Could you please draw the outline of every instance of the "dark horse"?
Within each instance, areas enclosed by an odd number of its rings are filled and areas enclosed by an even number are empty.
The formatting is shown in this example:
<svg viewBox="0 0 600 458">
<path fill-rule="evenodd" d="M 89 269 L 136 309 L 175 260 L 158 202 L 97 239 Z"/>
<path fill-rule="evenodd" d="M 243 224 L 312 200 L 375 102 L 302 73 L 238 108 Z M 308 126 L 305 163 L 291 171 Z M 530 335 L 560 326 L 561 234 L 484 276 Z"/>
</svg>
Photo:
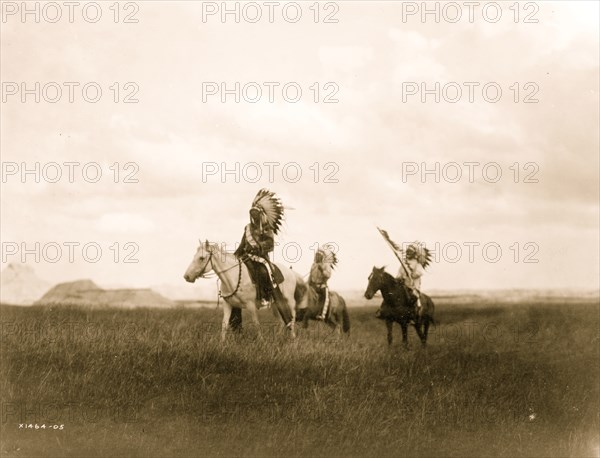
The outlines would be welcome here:
<svg viewBox="0 0 600 458">
<path fill-rule="evenodd" d="M 388 345 L 392 343 L 392 330 L 393 322 L 399 323 L 402 331 L 403 345 L 408 346 L 407 332 L 408 324 L 412 322 L 423 346 L 426 345 L 427 337 L 430 324 L 434 323 L 434 305 L 430 297 L 421 293 L 422 312 L 417 314 L 415 306 L 409 295 L 409 293 L 401 280 L 396 279 L 382 268 L 373 267 L 372 272 L 368 278 L 369 283 L 364 295 L 366 299 L 372 299 L 376 291 L 381 291 L 384 300 L 375 316 L 386 321 Z"/>
</svg>

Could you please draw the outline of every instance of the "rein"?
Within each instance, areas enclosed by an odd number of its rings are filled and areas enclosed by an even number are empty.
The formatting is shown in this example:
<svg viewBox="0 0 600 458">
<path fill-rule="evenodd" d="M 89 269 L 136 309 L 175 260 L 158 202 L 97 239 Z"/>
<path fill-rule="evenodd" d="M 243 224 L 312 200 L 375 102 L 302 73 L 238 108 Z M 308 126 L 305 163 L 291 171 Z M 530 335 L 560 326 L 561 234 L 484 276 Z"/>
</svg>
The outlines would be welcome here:
<svg viewBox="0 0 600 458">
<path fill-rule="evenodd" d="M 239 266 L 238 273 L 238 279 L 237 284 L 235 289 L 231 294 L 224 296 L 222 294 L 219 287 L 218 297 L 220 298 L 227 299 L 231 297 L 236 294 L 239 289 L 241 283 L 242 269 L 242 262 L 238 260 L 238 268 Z M 226 269 L 229 270 L 231 269 Z"/>
<path fill-rule="evenodd" d="M 217 290 L 218 288 L 217 304 L 216 308 L 218 308 L 220 304 L 220 298 L 227 299 L 235 295 L 239 289 L 241 283 L 242 271 L 242 262 L 238 260 L 238 268 L 239 268 L 237 284 L 236 287 L 232 293 L 227 295 L 223 296 L 220 288 L 220 279 L 217 274 Z M 214 253 L 211 251 L 207 265 L 210 261 L 214 271 L 214 265 L 212 265 L 212 257 Z M 236 266 L 233 266 L 219 272 L 222 273 L 226 272 L 232 269 Z"/>
</svg>

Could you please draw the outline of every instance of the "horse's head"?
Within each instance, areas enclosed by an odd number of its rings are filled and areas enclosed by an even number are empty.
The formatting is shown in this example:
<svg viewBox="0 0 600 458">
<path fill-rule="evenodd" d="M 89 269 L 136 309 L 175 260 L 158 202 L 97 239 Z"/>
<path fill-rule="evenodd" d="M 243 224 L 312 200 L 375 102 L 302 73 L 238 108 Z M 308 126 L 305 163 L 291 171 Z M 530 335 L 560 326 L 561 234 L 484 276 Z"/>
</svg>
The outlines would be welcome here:
<svg viewBox="0 0 600 458">
<path fill-rule="evenodd" d="M 193 283 L 198 278 L 202 277 L 213 269 L 211 262 L 213 255 L 218 252 L 218 245 L 209 243 L 207 239 L 203 244 L 202 241 L 184 275 L 185 281 Z"/>
<path fill-rule="evenodd" d="M 364 294 L 364 297 L 369 300 L 373 298 L 374 294 L 381 289 L 384 284 L 385 278 L 385 267 L 378 268 L 374 266 L 372 271 L 368 278 L 368 285 L 366 290 Z"/>
</svg>

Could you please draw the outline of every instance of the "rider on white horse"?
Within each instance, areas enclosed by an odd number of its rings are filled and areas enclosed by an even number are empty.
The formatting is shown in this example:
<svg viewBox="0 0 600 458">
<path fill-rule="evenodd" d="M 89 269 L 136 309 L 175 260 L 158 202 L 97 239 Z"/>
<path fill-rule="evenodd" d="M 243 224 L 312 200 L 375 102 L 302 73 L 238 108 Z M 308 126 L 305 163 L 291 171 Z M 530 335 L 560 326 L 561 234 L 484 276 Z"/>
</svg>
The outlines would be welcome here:
<svg viewBox="0 0 600 458">
<path fill-rule="evenodd" d="M 273 269 L 268 257 L 274 248 L 274 236 L 277 232 L 283 218 L 283 206 L 279 198 L 272 192 L 262 188 L 256 196 L 250 210 L 250 223 L 246 225 L 240 245 L 235 252 L 235 256 L 249 263 L 251 274 L 257 284 L 257 302 L 263 306 L 269 305 L 273 299 L 273 292 L 277 285 L 273 276 Z"/>
<path fill-rule="evenodd" d="M 319 304 L 322 302 L 323 306 L 321 313 L 316 318 L 320 320 L 326 320 L 330 304 L 329 291 L 327 283 L 331 276 L 333 268 L 337 262 L 337 259 L 332 249 L 329 245 L 324 245 L 318 249 L 315 255 L 314 261 L 311 267 L 309 279 L 308 283 L 317 291 Z"/>
</svg>

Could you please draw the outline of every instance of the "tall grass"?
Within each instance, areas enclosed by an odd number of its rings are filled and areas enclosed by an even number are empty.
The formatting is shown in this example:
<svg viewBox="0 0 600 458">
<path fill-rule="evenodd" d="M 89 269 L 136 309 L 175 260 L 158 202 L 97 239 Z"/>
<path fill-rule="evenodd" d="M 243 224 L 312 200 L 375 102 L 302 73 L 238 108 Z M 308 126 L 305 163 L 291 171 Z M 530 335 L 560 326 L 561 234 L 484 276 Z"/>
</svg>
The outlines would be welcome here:
<svg viewBox="0 0 600 458">
<path fill-rule="evenodd" d="M 402 348 L 399 329 L 395 329 L 395 344 L 388 348 L 383 323 L 375 319 L 373 307 L 351 308 L 352 336 L 339 339 L 322 325 L 314 322 L 292 342 L 267 310 L 261 312 L 262 340 L 246 319 L 244 332 L 221 343 L 219 337 L 221 311 L 207 309 L 139 310 L 89 309 L 71 307 L 31 308 L 2 307 L 2 386 L 2 456 L 402 456 L 591 456 L 597 452 L 599 421 L 598 355 L 599 322 L 597 305 L 581 304 L 472 307 L 466 306 L 438 307 L 438 324 L 432 329 L 428 349 L 421 349 L 412 329 L 409 350 Z M 64 425 L 62 430 L 19 429 L 19 424 Z"/>
</svg>

